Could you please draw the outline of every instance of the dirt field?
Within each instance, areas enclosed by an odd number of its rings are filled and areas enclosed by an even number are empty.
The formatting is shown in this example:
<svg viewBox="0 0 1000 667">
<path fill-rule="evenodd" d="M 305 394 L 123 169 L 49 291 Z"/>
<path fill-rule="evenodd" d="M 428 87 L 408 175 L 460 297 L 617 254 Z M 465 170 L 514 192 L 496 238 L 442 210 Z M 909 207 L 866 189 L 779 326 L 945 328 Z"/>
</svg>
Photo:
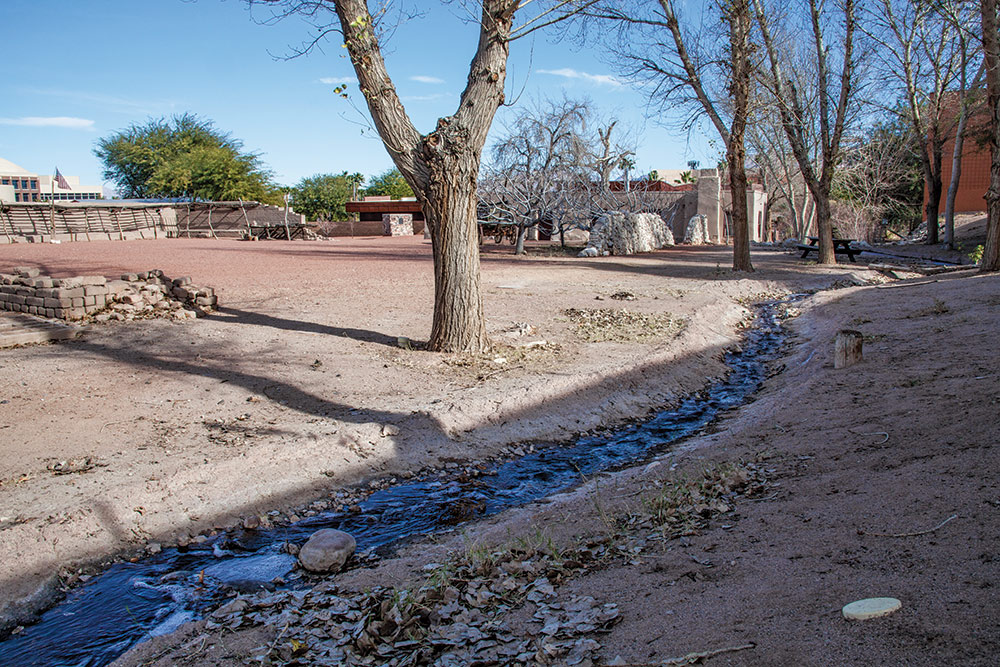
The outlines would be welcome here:
<svg viewBox="0 0 1000 667">
<path fill-rule="evenodd" d="M 748 298 L 870 281 L 878 276 L 860 267 L 819 268 L 778 251 L 755 252 L 752 278 L 730 274 L 726 248 L 673 248 L 641 257 L 578 259 L 558 255 L 515 258 L 490 248 L 482 266 L 490 331 L 505 347 L 483 358 L 456 359 L 398 347 L 397 337 L 427 338 L 432 290 L 429 246 L 420 239 L 376 239 L 305 243 L 249 243 L 187 240 L 0 247 L 0 269 L 33 264 L 52 275 L 119 273 L 157 268 L 216 288 L 222 306 L 217 316 L 186 322 L 148 322 L 96 327 L 80 342 L 0 351 L 0 496 L 3 562 L 13 564 L 0 583 L 0 600 L 19 601 L 51 577 L 110 554 L 186 538 L 263 510 L 288 508 L 364 478 L 490 455 L 510 443 L 557 439 L 644 413 L 700 386 L 723 370 L 718 357 L 735 339 Z M 997 494 L 997 353 L 987 344 L 1000 323 L 998 277 L 959 273 L 936 279 L 824 292 L 805 303 L 785 370 L 715 435 L 697 439 L 658 465 L 620 474 L 541 508 L 510 512 L 474 528 L 463 538 L 496 544 L 534 526 L 566 545 L 608 531 L 607 519 L 678 468 L 695 473 L 705 460 L 757 460 L 770 490 L 760 498 L 736 500 L 732 514 L 682 539 L 650 543 L 633 562 L 610 562 L 569 579 L 555 593 L 561 598 L 581 592 L 619 605 L 622 620 L 600 639 L 599 660 L 638 664 L 751 642 L 756 646 L 716 658 L 721 664 L 991 664 L 998 640 L 994 600 Z M 668 340 L 587 342 L 565 314 L 566 309 L 616 308 L 685 319 L 683 331 Z M 408 581 L 425 563 L 462 545 L 419 546 L 374 571 L 354 571 L 343 582 Z M 862 625 L 847 623 L 837 615 L 845 602 L 874 595 L 898 596 L 905 607 L 892 617 Z M 832 336 L 847 325 L 867 335 L 865 362 L 845 372 L 831 370 Z M 269 631 L 260 628 L 232 641 L 213 636 L 199 663 L 239 664 Z M 147 643 L 126 664 L 168 649 L 160 663 L 170 665 L 188 635 Z M 89 459 L 78 474 L 54 475 L 53 463 Z M 529 629 L 532 609 L 529 604 L 511 614 L 512 627 Z M 957 517 L 933 532 L 911 537 L 884 537 L 932 528 L 953 514 Z M 621 303 L 610 297 L 629 291 L 637 300 Z"/>
</svg>

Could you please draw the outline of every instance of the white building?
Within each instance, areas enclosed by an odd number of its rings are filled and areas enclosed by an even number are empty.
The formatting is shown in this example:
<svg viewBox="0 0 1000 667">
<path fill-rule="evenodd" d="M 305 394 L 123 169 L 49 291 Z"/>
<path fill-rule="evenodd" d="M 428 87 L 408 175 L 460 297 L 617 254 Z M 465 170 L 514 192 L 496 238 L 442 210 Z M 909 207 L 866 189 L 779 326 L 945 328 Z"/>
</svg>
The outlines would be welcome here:
<svg viewBox="0 0 1000 667">
<path fill-rule="evenodd" d="M 7 203 L 38 202 L 47 201 L 52 197 L 53 187 L 51 175 L 40 175 L 29 171 L 5 159 L 0 158 L 0 201 Z M 95 200 L 104 199 L 101 185 L 82 185 L 78 176 L 63 176 L 70 186 L 69 190 L 59 188 L 57 183 L 54 189 L 55 200 L 74 201 Z"/>
</svg>

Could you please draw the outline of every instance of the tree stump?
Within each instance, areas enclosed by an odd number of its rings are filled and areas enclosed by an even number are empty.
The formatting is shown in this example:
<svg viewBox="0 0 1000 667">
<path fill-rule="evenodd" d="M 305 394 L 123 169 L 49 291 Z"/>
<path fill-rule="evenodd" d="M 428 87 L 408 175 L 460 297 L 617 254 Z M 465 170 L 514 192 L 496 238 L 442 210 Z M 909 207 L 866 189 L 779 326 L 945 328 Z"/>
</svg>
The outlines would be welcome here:
<svg viewBox="0 0 1000 667">
<path fill-rule="evenodd" d="M 835 370 L 849 367 L 861 361 L 863 356 L 862 352 L 863 342 L 863 336 L 861 332 L 854 330 L 840 330 L 837 335 L 835 342 L 834 365 Z"/>
</svg>

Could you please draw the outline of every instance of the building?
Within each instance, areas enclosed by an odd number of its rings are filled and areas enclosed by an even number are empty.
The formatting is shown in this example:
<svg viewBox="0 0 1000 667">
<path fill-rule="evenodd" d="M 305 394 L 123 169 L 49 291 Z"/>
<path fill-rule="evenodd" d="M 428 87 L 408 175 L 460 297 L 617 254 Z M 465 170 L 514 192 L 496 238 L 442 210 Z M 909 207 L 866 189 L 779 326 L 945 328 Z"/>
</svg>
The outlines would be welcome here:
<svg viewBox="0 0 1000 667">
<path fill-rule="evenodd" d="M 955 213 L 986 211 L 985 193 L 989 187 L 991 157 L 986 139 L 989 129 L 989 112 L 986 106 L 974 107 L 968 120 L 961 159 L 961 169 L 960 180 L 955 200 Z M 942 191 L 939 203 L 939 214 L 944 216 L 946 199 L 953 172 L 954 136 L 950 136 L 944 143 L 942 165 Z M 952 118 L 957 118 L 959 113 L 959 99 L 956 94 L 950 92 L 946 109 Z M 923 202 L 925 207 L 929 199 L 925 182 Z M 950 134 L 954 135 L 954 130 L 949 130 Z"/>
<path fill-rule="evenodd" d="M 53 189 L 53 176 L 33 173 L 5 159 L 0 158 L 0 201 L 13 203 L 49 201 L 53 196 L 56 201 L 78 201 L 103 199 L 103 188 L 99 185 L 82 185 L 78 176 L 63 176 L 70 186 L 69 190 L 59 188 L 57 183 Z M 9 186 L 9 190 L 3 186 Z"/>
<path fill-rule="evenodd" d="M 23 168 L 7 160 L 0 158 L 0 186 L 9 186 L 10 189 L 4 188 L 0 191 L 1 200 L 5 202 L 33 202 L 41 201 L 38 175 L 30 172 Z M 14 199 L 7 199 L 12 194 Z"/>
</svg>

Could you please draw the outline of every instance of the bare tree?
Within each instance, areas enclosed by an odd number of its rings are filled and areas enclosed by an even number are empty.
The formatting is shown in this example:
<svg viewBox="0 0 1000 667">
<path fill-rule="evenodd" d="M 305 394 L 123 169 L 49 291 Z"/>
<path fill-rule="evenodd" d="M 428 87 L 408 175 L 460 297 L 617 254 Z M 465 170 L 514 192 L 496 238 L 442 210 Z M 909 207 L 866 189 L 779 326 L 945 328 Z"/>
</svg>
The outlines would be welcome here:
<svg viewBox="0 0 1000 667">
<path fill-rule="evenodd" d="M 878 44 L 877 55 L 887 73 L 898 82 L 897 91 L 905 98 L 905 104 L 901 107 L 917 135 L 925 138 L 926 148 L 921 155 L 927 201 L 925 208 L 927 227 L 927 244 L 939 243 L 938 231 L 942 190 L 943 145 L 953 133 L 957 119 L 950 91 L 960 74 L 968 68 L 970 57 L 964 26 L 959 23 L 960 12 L 949 16 L 946 11 L 949 0 L 939 3 L 916 2 L 912 0 L 879 0 L 870 12 L 866 33 Z"/>
<path fill-rule="evenodd" d="M 808 52 L 797 48 L 798 36 L 779 41 L 783 36 L 776 31 L 778 11 L 774 6 L 766 7 L 763 0 L 753 0 L 761 36 L 767 51 L 769 65 L 762 74 L 779 112 L 786 135 L 803 177 L 815 202 L 820 264 L 835 264 L 830 205 L 830 194 L 836 169 L 841 156 L 841 142 L 850 118 L 856 73 L 854 46 L 856 23 L 854 0 L 845 0 L 838 6 L 843 18 L 843 25 L 836 40 L 840 53 L 839 72 L 830 61 L 831 51 L 827 42 L 829 23 L 826 4 L 820 0 L 808 0 Z M 811 94 L 796 84 L 796 77 L 786 74 L 786 69 L 812 75 Z M 810 148 L 810 137 L 815 137 L 818 162 Z"/>
<path fill-rule="evenodd" d="M 964 0 L 946 0 L 938 5 L 940 13 L 956 28 L 955 38 L 958 42 L 959 57 L 956 94 L 958 98 L 958 116 L 955 125 L 951 178 L 946 195 L 945 206 L 945 234 L 944 241 L 949 249 L 954 249 L 954 228 L 955 202 L 960 183 L 962 167 L 962 158 L 968 121 L 977 102 L 981 102 L 981 92 L 985 67 L 981 52 L 976 48 L 980 43 L 975 33 L 976 23 L 975 6 Z"/>
<path fill-rule="evenodd" d="M 317 37 L 302 49 L 307 50 L 331 33 L 341 34 L 374 125 L 388 153 L 420 201 L 431 236 L 435 279 L 435 298 L 429 349 L 449 352 L 486 350 L 488 346 L 480 280 L 476 193 L 481 153 L 497 108 L 504 102 L 506 67 L 511 41 L 570 16 L 578 4 L 585 7 L 592 1 L 552 0 L 520 25 L 515 25 L 515 15 L 524 7 L 541 5 L 530 0 L 485 0 L 468 4 L 471 22 L 478 24 L 479 39 L 470 67 L 466 86 L 454 114 L 439 119 L 434 130 L 423 135 L 417 130 L 406 111 L 387 70 L 382 53 L 385 29 L 393 27 L 382 23 L 387 5 L 372 13 L 366 0 L 247 0 L 275 8 L 278 17 L 297 13 L 310 18 L 317 30 Z"/>
<path fill-rule="evenodd" d="M 852 237 L 872 241 L 881 240 L 880 226 L 888 211 L 895 206 L 905 204 L 897 199 L 898 184 L 906 179 L 911 163 L 911 135 L 891 132 L 884 128 L 873 128 L 844 149 L 844 158 L 835 176 L 834 190 L 837 200 L 833 205 L 835 218 L 839 229 Z"/>
<path fill-rule="evenodd" d="M 523 254 L 526 231 L 544 220 L 552 221 L 563 203 L 566 190 L 586 177 L 589 152 L 584 134 L 589 114 L 588 103 L 565 98 L 559 102 L 549 100 L 524 108 L 508 127 L 506 136 L 492 146 L 493 161 L 485 173 L 485 191 L 480 194 L 480 200 L 486 204 L 492 216 L 517 226 L 516 254 Z"/>
<path fill-rule="evenodd" d="M 989 128 L 989 140 L 991 151 L 990 185 L 985 195 L 987 204 L 987 235 L 981 265 L 981 271 L 1000 271 L 1000 31 L 1000 16 L 998 16 L 998 0 L 980 0 L 982 45 L 985 64 L 987 100 L 990 115 Z"/>
<path fill-rule="evenodd" d="M 752 19 L 749 0 L 718 0 L 710 5 L 714 12 L 703 13 L 701 21 L 693 17 L 679 18 L 675 0 L 658 0 L 658 3 L 603 3 L 584 12 L 589 17 L 618 26 L 617 43 L 612 49 L 619 67 L 626 76 L 648 86 L 651 100 L 663 110 L 683 109 L 688 115 L 681 125 L 690 130 L 699 118 L 707 117 L 719 134 L 726 148 L 726 161 L 732 195 L 734 252 L 733 269 L 737 271 L 753 271 L 750 255 L 749 228 L 746 193 L 747 187 L 745 137 L 750 108 L 754 49 L 751 37 Z M 701 39 L 718 20 L 725 34 L 717 36 L 729 44 L 724 56 L 715 54 Z"/>
<path fill-rule="evenodd" d="M 781 124 L 781 120 L 776 108 L 769 104 L 759 104 L 751 124 L 748 139 L 751 150 L 750 160 L 754 168 L 763 177 L 769 193 L 768 202 L 769 214 L 773 215 L 775 211 L 785 209 L 789 219 L 788 228 L 799 241 L 804 241 L 811 232 L 815 221 L 815 202 L 811 196 Z M 810 142 L 813 147 L 816 142 Z"/>
<path fill-rule="evenodd" d="M 633 204 L 609 190 L 611 175 L 634 150 L 615 135 L 618 120 L 603 120 L 597 116 L 588 100 L 572 100 L 564 97 L 561 101 L 548 100 L 524 107 L 507 128 L 507 133 L 492 146 L 493 160 L 484 171 L 480 189 L 480 202 L 489 218 L 517 226 L 516 254 L 523 254 L 526 231 L 544 221 L 556 226 L 561 238 L 568 229 L 585 226 L 596 213 Z"/>
</svg>

